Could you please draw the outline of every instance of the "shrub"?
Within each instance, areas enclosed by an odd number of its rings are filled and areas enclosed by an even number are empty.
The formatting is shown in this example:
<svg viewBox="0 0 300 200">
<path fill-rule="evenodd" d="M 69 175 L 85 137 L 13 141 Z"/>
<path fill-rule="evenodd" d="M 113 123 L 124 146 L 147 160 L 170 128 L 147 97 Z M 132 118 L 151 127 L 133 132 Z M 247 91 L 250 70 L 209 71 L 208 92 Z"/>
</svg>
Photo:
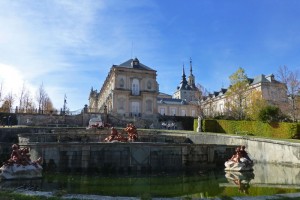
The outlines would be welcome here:
<svg viewBox="0 0 300 200">
<path fill-rule="evenodd" d="M 259 120 L 265 122 L 276 122 L 281 121 L 282 115 L 280 110 L 279 107 L 273 106 L 271 105 L 269 105 L 265 107 L 260 110 L 258 117 Z"/>
</svg>

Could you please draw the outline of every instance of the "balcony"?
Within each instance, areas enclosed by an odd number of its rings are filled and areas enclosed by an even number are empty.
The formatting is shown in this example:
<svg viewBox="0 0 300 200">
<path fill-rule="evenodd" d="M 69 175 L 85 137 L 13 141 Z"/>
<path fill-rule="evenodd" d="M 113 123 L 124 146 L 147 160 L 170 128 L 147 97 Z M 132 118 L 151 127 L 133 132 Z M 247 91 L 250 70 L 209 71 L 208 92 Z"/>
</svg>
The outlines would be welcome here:
<svg viewBox="0 0 300 200">
<path fill-rule="evenodd" d="M 131 91 L 130 95 L 133 96 L 140 96 L 141 95 L 140 91 Z"/>
</svg>

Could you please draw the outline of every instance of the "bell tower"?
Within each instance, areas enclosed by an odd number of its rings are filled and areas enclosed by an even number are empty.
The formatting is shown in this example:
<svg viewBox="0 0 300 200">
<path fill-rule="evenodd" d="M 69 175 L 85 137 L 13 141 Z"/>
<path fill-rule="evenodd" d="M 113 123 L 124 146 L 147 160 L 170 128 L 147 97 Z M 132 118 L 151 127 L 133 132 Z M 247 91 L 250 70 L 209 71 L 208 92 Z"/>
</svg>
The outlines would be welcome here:
<svg viewBox="0 0 300 200">
<path fill-rule="evenodd" d="M 197 88 L 196 87 L 195 82 L 195 78 L 192 71 L 192 60 L 190 57 L 190 74 L 188 78 L 188 85 L 193 89 Z"/>
</svg>

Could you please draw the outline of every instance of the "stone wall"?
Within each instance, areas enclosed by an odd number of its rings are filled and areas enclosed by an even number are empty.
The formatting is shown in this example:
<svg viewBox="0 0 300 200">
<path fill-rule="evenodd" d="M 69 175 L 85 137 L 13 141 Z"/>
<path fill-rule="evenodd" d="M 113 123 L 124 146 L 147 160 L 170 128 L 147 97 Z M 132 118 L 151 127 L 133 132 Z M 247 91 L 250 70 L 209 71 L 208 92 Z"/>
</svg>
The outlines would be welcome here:
<svg viewBox="0 0 300 200">
<path fill-rule="evenodd" d="M 143 172 L 162 171 L 170 171 L 193 170 L 205 169 L 216 166 L 216 162 L 222 160 L 222 164 L 228 155 L 225 154 L 232 151 L 225 146 L 207 145 L 179 144 L 159 143 L 141 143 L 137 142 L 133 143 L 83 143 L 75 142 L 73 143 L 29 143 L 28 145 L 31 149 L 30 153 L 33 159 L 40 157 L 44 158 L 43 166 L 45 170 L 58 171 L 83 171 L 106 172 L 122 172 L 139 171 Z"/>
<path fill-rule="evenodd" d="M 105 138 L 110 135 L 110 129 L 106 128 L 102 129 L 97 129 L 75 128 L 47 128 L 45 129 L 38 129 L 37 128 L 38 132 L 34 132 L 35 128 L 29 132 L 23 132 L 18 135 L 18 140 L 20 145 L 25 145 L 29 143 L 60 142 L 104 142 Z M 142 130 L 138 130 L 138 142 L 173 143 L 187 143 L 190 141 L 186 139 L 186 134 L 173 134 L 169 132 L 161 131 Z M 121 134 L 126 137 L 127 133 L 122 129 L 116 128 L 119 134 Z"/>
<path fill-rule="evenodd" d="M 202 145 L 192 144 L 185 134 L 177 133 L 172 133 L 168 131 L 138 130 L 139 140 L 133 143 L 123 143 L 119 142 L 113 143 L 103 143 L 104 139 L 109 135 L 111 129 L 103 129 L 65 128 L 54 129 L 49 132 L 27 133 L 19 134 L 19 144 L 23 147 L 30 147 L 31 151 L 31 158 L 35 160 L 40 157 L 44 158 L 44 170 L 71 171 L 81 171 L 85 170 L 104 171 L 146 171 L 165 171 L 188 170 L 197 170 L 213 166 L 219 165 L 223 166 L 224 162 L 230 157 L 233 151 L 233 147 L 222 145 Z M 122 133 L 122 129 L 118 129 L 118 133 Z"/>
<path fill-rule="evenodd" d="M 60 127 L 84 127 L 88 126 L 89 120 L 92 118 L 96 117 L 101 116 L 102 120 L 103 118 L 102 114 L 85 113 L 83 113 L 76 115 L 66 115 L 38 114 L 34 114 L 18 113 L 17 116 L 18 125 L 35 126 L 39 126 Z"/>
<path fill-rule="evenodd" d="M 285 141 L 267 139 L 259 138 L 248 136 L 240 136 L 211 133 L 198 133 L 196 134 L 188 134 L 188 138 L 196 144 L 205 144 L 228 145 L 234 145 L 236 146 L 245 145 L 247 150 L 254 161 L 258 162 L 279 164 L 283 165 L 300 166 L 300 143 L 285 142 Z"/>
<path fill-rule="evenodd" d="M 174 162 L 180 169 L 199 168 L 211 164 L 223 166 L 225 160 L 231 157 L 236 146 L 245 145 L 250 155 L 255 162 L 279 164 L 287 166 L 300 166 L 300 143 L 296 143 L 246 136 L 230 135 L 211 133 L 174 132 L 161 130 L 157 131 L 151 130 L 138 130 L 139 138 L 139 142 L 133 143 L 103 143 L 104 139 L 109 135 L 110 129 L 104 129 L 66 128 L 22 128 L 20 129 L 0 129 L 2 138 L 8 138 L 12 135 L 19 133 L 19 143 L 23 146 L 27 146 L 31 147 L 32 159 L 36 159 L 40 156 L 45 157 L 45 167 L 50 169 L 55 165 L 56 169 L 71 170 L 84 170 L 98 166 L 96 170 L 128 170 L 157 170 L 172 169 L 171 163 Z M 6 144 L 10 145 L 15 140 L 7 140 Z M 122 133 L 122 128 L 117 130 Z"/>
</svg>

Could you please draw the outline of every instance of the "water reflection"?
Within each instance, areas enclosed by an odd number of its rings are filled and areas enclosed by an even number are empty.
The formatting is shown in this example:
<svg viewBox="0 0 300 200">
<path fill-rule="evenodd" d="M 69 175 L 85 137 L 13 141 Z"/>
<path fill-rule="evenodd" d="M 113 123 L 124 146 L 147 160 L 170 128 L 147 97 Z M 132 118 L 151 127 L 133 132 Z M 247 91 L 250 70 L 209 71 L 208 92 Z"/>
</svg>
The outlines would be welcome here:
<svg viewBox="0 0 300 200">
<path fill-rule="evenodd" d="M 300 168 L 298 167 L 292 167 L 279 165 L 271 164 L 265 164 L 261 163 L 263 164 L 258 164 L 254 165 L 253 170 L 254 168 L 255 177 L 253 181 L 251 181 L 253 185 L 254 184 L 263 186 L 264 184 L 267 188 L 267 186 L 282 187 L 287 187 L 300 188 Z"/>
<path fill-rule="evenodd" d="M 21 189 L 39 191 L 60 191 L 71 194 L 91 194 L 107 196 L 114 196 L 137 197 L 145 196 L 156 197 L 190 197 L 195 198 L 229 196 L 247 196 L 270 195 L 281 193 L 289 193 L 300 192 L 300 168 L 294 168 L 277 165 L 255 164 L 253 172 L 246 172 L 225 173 L 223 168 L 218 170 L 210 171 L 200 171 L 190 174 L 175 174 L 165 173 L 145 175 L 139 174 L 128 174 L 110 175 L 96 174 L 92 176 L 76 174 L 45 174 L 42 179 L 30 180 L 0 181 L 0 188 Z"/>
<path fill-rule="evenodd" d="M 238 188 L 239 192 L 246 193 L 244 194 L 249 194 L 250 182 L 254 177 L 255 176 L 253 172 L 252 171 L 250 172 L 226 172 L 225 176 L 229 182 L 230 182 L 238 186 Z"/>
</svg>

